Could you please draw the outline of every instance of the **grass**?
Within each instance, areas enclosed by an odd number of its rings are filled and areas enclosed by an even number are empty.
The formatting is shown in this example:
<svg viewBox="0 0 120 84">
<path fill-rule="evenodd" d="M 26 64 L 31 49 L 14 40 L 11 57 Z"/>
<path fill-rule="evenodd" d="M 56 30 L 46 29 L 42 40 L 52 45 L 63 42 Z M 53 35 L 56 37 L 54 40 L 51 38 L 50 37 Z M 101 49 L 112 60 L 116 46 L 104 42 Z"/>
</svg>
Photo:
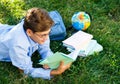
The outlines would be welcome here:
<svg viewBox="0 0 120 84">
<path fill-rule="evenodd" d="M 0 62 L 0 84 L 51 84 L 120 84 L 120 33 L 120 11 L 119 7 L 120 1 L 118 0 L 1 0 L 0 3 L 0 21 L 1 23 L 13 25 L 18 23 L 20 20 L 25 14 L 26 10 L 33 7 L 38 7 L 43 8 L 49 11 L 56 10 L 60 13 L 67 29 L 67 37 L 69 37 L 70 36 L 72 31 L 69 27 L 71 26 L 71 18 L 74 13 L 80 11 L 85 11 L 90 13 L 92 17 L 92 20 L 91 25 L 86 32 L 93 34 L 94 38 L 95 39 L 102 45 L 104 49 L 103 51 L 99 53 L 95 53 L 95 54 L 84 58 L 80 57 L 72 64 L 71 68 L 61 75 L 57 76 L 50 80 L 44 80 L 40 78 L 36 78 L 26 77 L 18 72 L 18 69 L 15 67 L 10 63 Z M 54 52 L 59 51 L 67 53 L 67 51 L 62 45 L 61 41 L 51 41 L 51 48 Z M 33 55 L 37 56 L 38 59 L 38 55 L 36 53 Z"/>
</svg>

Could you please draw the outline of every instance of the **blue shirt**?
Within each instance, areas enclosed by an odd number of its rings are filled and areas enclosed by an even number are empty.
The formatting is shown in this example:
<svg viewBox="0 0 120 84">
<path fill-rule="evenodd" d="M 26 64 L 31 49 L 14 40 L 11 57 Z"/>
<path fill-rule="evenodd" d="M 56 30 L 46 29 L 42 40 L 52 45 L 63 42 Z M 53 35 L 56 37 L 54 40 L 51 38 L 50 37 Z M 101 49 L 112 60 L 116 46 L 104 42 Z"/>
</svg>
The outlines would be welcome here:
<svg viewBox="0 0 120 84">
<path fill-rule="evenodd" d="M 24 70 L 24 73 L 30 76 L 35 77 L 39 77 L 45 79 L 49 79 L 51 78 L 50 74 L 51 70 L 49 69 L 46 70 L 42 68 L 33 68 L 32 65 L 31 57 L 34 51 L 38 50 L 43 59 L 53 54 L 50 48 L 49 43 L 50 45 L 50 40 L 48 39 L 45 43 L 41 45 L 37 43 L 36 43 L 28 36 L 27 35 L 23 28 L 23 20 L 22 22 L 14 26 L 6 25 L 4 25 L 0 24 L 0 61 L 3 61 L 12 62 L 12 64 L 20 69 Z"/>
</svg>

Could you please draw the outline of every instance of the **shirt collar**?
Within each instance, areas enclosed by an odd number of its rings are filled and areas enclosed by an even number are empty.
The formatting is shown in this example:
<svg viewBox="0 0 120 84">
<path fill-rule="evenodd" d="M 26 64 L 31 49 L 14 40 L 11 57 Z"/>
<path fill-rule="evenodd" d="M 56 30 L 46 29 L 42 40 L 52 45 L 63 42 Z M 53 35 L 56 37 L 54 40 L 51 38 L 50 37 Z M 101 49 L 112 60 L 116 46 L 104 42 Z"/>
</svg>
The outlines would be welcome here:
<svg viewBox="0 0 120 84">
<path fill-rule="evenodd" d="M 35 46 L 39 44 L 35 42 L 27 35 L 29 41 L 32 46 Z"/>
<path fill-rule="evenodd" d="M 26 35 L 30 43 L 30 45 L 35 46 L 39 44 L 35 42 L 27 35 L 25 30 L 24 29 L 23 27 L 24 32 Z M 22 20 L 21 22 L 23 25 L 24 21 L 24 20 Z"/>
</svg>

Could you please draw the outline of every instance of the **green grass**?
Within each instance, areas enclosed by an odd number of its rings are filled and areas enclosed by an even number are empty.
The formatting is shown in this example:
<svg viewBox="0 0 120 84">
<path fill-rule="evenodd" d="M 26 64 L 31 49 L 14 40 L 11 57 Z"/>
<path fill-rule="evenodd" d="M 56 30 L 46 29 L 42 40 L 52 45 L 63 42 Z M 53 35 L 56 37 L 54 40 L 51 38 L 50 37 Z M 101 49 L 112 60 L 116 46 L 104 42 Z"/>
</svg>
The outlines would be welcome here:
<svg viewBox="0 0 120 84">
<path fill-rule="evenodd" d="M 72 30 L 68 29 L 71 25 L 71 18 L 74 13 L 80 11 L 85 11 L 90 13 L 92 17 L 92 20 L 91 25 L 86 32 L 93 34 L 94 38 L 95 39 L 102 45 L 104 49 L 103 51 L 99 53 L 94 53 L 96 54 L 83 58 L 85 57 L 79 57 L 66 72 L 59 76 L 57 76 L 50 80 L 44 80 L 40 78 L 36 78 L 26 77 L 18 72 L 18 69 L 15 67 L 10 63 L 0 62 L 0 84 L 120 84 L 120 10 L 119 3 L 120 5 L 120 0 L 1 0 L 0 3 L 0 21 L 1 23 L 13 25 L 18 23 L 20 19 L 24 16 L 27 9 L 34 7 L 40 7 L 45 9 L 49 11 L 56 10 L 60 13 L 62 17 L 66 27 L 68 31 L 67 32 L 67 37 L 71 35 Z M 60 41 L 51 41 L 51 48 L 54 52 L 59 51 L 67 53 L 67 50 L 62 46 L 62 42 Z M 38 58 L 38 56 L 35 52 L 36 58 Z"/>
</svg>

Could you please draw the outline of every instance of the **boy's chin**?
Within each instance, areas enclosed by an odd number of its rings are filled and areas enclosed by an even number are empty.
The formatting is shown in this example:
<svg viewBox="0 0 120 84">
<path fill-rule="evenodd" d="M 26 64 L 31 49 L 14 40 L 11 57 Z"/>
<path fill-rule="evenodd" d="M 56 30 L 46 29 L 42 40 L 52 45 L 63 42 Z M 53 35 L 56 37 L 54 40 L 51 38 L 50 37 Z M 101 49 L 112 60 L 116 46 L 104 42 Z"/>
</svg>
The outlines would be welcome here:
<svg viewBox="0 0 120 84">
<path fill-rule="evenodd" d="M 44 41 L 40 42 L 38 43 L 40 44 L 44 44 L 46 42 Z"/>
</svg>

